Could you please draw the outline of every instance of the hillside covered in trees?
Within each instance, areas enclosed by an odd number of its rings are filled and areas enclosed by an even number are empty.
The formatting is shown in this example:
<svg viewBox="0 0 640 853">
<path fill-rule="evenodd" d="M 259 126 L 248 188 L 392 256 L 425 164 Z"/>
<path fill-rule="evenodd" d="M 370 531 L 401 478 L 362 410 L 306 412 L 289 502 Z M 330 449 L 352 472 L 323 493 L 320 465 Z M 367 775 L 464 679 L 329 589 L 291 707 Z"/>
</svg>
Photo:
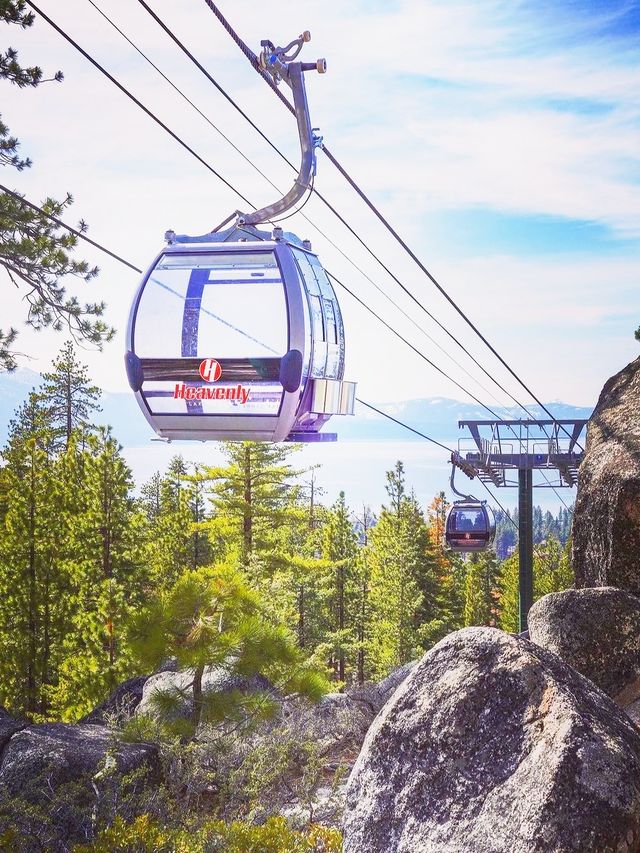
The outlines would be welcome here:
<svg viewBox="0 0 640 853">
<path fill-rule="evenodd" d="M 294 830 L 280 820 L 272 784 L 294 771 L 317 786 L 326 768 L 319 763 L 313 734 L 302 729 L 301 739 L 252 748 L 255 726 L 281 711 L 287 696 L 316 701 L 325 694 L 364 689 L 417 658 L 452 631 L 465 626 L 496 626 L 515 632 L 518 626 L 518 557 L 509 516 L 498 517 L 498 550 L 463 558 L 442 545 L 447 503 L 445 493 L 435 494 L 428 506 L 419 505 L 400 460 L 390 460 L 384 505 L 351 507 L 344 492 L 328 503 L 316 483 L 316 470 L 296 467 L 297 446 L 228 442 L 223 466 L 193 465 L 179 455 L 146 483 L 135 483 L 111 428 L 93 425 L 102 395 L 69 342 L 15 413 L 0 461 L 0 591 L 4 604 L 0 617 L 0 704 L 14 720 L 55 725 L 95 720 L 95 708 L 140 675 L 159 672 L 160 685 L 142 711 L 112 719 L 114 743 L 156 744 L 166 766 L 183 768 L 153 804 L 134 807 L 121 790 L 113 809 L 84 833 L 87 840 L 100 830 L 113 846 L 120 831 L 139 840 L 140 824 L 125 822 L 147 813 L 149 832 L 178 832 L 198 818 L 217 819 L 213 833 L 249 831 L 255 822 L 274 834 L 274 846 L 254 849 L 299 849 L 281 839 Z M 535 597 L 571 585 L 567 538 L 568 513 L 554 518 L 536 511 Z M 28 838 L 38 821 L 50 819 L 32 811 L 43 792 L 39 782 L 33 799 L 0 799 L 0 838 Z M 203 771 L 213 762 L 220 789 L 202 812 Z M 50 818 L 51 849 L 71 850 L 57 818 Z M 94 812 L 75 806 L 71 841 Z M 251 690 L 216 688 L 214 672 L 224 672 L 232 685 L 251 684 Z M 331 834 L 304 849 L 331 850 L 339 843 Z M 163 671 L 169 666 L 175 673 L 163 687 Z M 194 786 L 199 795 L 182 796 Z"/>
<path fill-rule="evenodd" d="M 0 703 L 14 713 L 25 713 L 40 720 L 78 720 L 122 681 L 142 670 L 132 633 L 132 619 L 188 573 L 210 566 L 234 567 L 251 587 L 272 622 L 286 628 L 303 654 L 327 666 L 331 680 L 340 686 L 379 679 L 399 665 L 415 658 L 452 630 L 467 625 L 494 625 L 517 630 L 517 553 L 500 562 L 492 551 L 465 559 L 442 548 L 442 533 L 447 504 L 442 492 L 426 508 L 418 505 L 399 460 L 387 471 L 387 503 L 381 507 L 350 507 L 346 495 L 325 506 L 315 483 L 314 471 L 295 468 L 296 447 L 243 443 L 226 445 L 227 465 L 216 468 L 190 465 L 176 454 L 167 470 L 136 486 L 109 429 L 92 427 L 92 415 L 99 405 L 100 390 L 94 386 L 69 343 L 15 415 L 0 468 L 0 583 L 5 604 L 0 619 Z M 564 588 L 571 582 L 566 547 L 568 513 L 555 518 L 537 511 L 536 594 Z M 499 516 L 498 554 L 514 549 L 513 525 Z"/>
</svg>

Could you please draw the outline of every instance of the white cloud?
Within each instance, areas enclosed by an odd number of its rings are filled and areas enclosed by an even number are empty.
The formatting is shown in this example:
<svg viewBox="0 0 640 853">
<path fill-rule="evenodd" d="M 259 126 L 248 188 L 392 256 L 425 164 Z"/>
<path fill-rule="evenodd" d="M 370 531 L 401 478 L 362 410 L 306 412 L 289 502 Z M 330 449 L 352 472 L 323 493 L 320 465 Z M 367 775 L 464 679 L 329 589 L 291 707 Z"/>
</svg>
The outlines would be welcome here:
<svg viewBox="0 0 640 853">
<path fill-rule="evenodd" d="M 236 0 L 222 7 L 252 47 L 267 36 L 281 43 L 308 27 L 314 36 L 306 58 L 327 55 L 330 72 L 307 83 L 315 121 L 330 146 L 502 353 L 542 395 L 579 403 L 592 402 L 605 378 L 636 354 L 632 334 L 640 309 L 637 284 L 640 262 L 632 257 L 508 258 L 488 245 L 485 257 L 463 261 L 423 229 L 422 214 L 468 207 L 579 218 L 598 222 L 627 237 L 638 238 L 639 58 L 609 43 L 576 36 L 568 49 L 564 32 L 541 28 L 517 4 L 496 2 L 439 3 L 420 0 L 382 4 L 284 0 L 274 18 L 272 5 Z M 34 199 L 71 190 L 77 198 L 70 221 L 83 216 L 92 226 L 89 234 L 143 267 L 157 253 L 165 228 L 200 234 L 241 204 L 238 199 L 156 127 L 41 21 L 29 32 L 4 31 L 26 61 L 37 61 L 50 71 L 63 66 L 67 80 L 29 92 L 3 87 L 3 116 L 36 162 L 30 173 L 3 173 L 2 179 Z M 128 48 L 84 0 L 41 0 L 43 8 L 253 201 L 262 205 L 274 192 Z M 163 0 L 152 5 L 289 156 L 297 157 L 294 122 L 248 65 L 203 3 L 176 4 Z M 114 0 L 100 4 L 259 166 L 286 190 L 292 174 L 182 55 L 136 3 Z M 459 393 L 345 298 L 351 376 L 359 380 L 364 399 L 400 399 L 428 394 L 456 397 Z M 488 366 L 491 362 L 485 351 L 320 155 L 318 185 L 436 315 Z M 468 377 L 402 318 L 305 221 L 291 220 L 302 236 L 311 236 L 325 263 L 407 336 L 466 385 Z M 109 301 L 109 319 L 122 331 L 137 276 L 89 249 L 82 251 L 104 269 L 94 290 Z M 398 290 L 315 199 L 304 210 L 385 288 Z M 97 380 L 109 388 L 123 387 L 120 338 L 101 356 L 87 356 Z M 25 334 L 20 344 L 46 364 L 62 341 L 51 333 Z M 489 382 L 431 323 L 428 333 L 487 386 Z M 551 100 L 574 98 L 603 105 L 606 111 L 559 111 Z M 14 294 L 4 302 L 0 328 L 22 313 Z M 417 323 L 425 320 L 406 296 L 397 297 Z M 514 382 L 501 371 L 500 378 L 514 392 Z"/>
</svg>

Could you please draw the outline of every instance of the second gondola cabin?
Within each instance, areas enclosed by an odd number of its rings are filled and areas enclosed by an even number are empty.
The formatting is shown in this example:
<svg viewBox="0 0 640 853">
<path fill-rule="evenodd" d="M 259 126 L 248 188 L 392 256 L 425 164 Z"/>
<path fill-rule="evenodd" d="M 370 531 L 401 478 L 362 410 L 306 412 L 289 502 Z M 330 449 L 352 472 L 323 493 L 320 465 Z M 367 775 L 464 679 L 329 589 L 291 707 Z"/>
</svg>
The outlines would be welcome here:
<svg viewBox="0 0 640 853">
<path fill-rule="evenodd" d="M 127 334 L 126 366 L 129 382 L 145 416 L 157 434 L 166 439 L 296 441 L 334 440 L 336 435 L 319 431 L 332 414 L 353 414 L 356 384 L 344 381 L 345 339 L 341 313 L 333 287 L 309 243 L 279 229 L 269 233 L 247 226 L 193 238 L 168 233 L 168 243 L 145 274 L 133 302 Z"/>
<path fill-rule="evenodd" d="M 462 553 L 470 553 L 483 551 L 490 548 L 495 538 L 495 518 L 492 511 L 485 502 L 473 500 L 454 502 L 449 510 L 446 518 L 445 535 L 446 545 L 453 550 Z"/>
</svg>

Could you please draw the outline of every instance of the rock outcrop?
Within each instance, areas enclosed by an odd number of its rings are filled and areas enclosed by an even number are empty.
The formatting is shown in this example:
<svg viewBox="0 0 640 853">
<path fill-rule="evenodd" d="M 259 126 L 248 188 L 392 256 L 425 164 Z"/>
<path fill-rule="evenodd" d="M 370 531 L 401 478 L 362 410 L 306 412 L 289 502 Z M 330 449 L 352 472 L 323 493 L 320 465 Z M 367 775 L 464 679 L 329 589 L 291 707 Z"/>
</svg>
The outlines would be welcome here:
<svg viewBox="0 0 640 853">
<path fill-rule="evenodd" d="M 606 383 L 589 423 L 585 457 L 579 472 L 579 484 L 573 522 L 573 562 L 577 587 L 614 586 L 640 595 L 640 357 Z"/>
<path fill-rule="evenodd" d="M 143 698 L 143 687 L 150 676 L 142 675 L 127 680 L 118 686 L 108 698 L 78 722 L 97 725 L 118 724 L 127 720 L 136 710 Z"/>
<path fill-rule="evenodd" d="M 297 696 L 276 696 L 278 709 L 275 717 L 245 726 L 234 726 L 225 738 L 226 766 L 240 772 L 257 756 L 259 761 L 277 742 L 283 750 L 290 751 L 290 760 L 283 763 L 279 783 L 270 788 L 267 795 L 268 803 L 256 808 L 255 818 L 260 819 L 269 813 L 279 812 L 301 829 L 312 820 L 338 827 L 343 813 L 346 779 L 357 757 L 368 730 L 377 713 L 417 663 L 413 662 L 398 668 L 380 683 L 353 687 L 342 693 L 328 694 L 315 703 Z M 189 716 L 191 712 L 190 686 L 194 674 L 188 670 L 159 672 L 147 678 L 141 689 L 141 697 L 136 706 L 136 713 L 155 715 L 157 706 L 153 696 L 169 692 L 179 699 L 173 713 L 176 718 Z M 265 690 L 272 692 L 272 684 L 259 675 L 246 679 L 230 674 L 224 668 L 209 667 L 203 677 L 203 690 L 216 692 Z M 219 744 L 222 731 L 215 728 L 211 733 L 204 724 L 198 731 L 198 741 L 205 750 L 209 737 Z M 315 770 L 309 775 L 305 750 L 312 746 Z M 112 710 L 118 703 L 116 694 L 105 705 Z M 92 720 L 101 709 L 86 718 Z M 315 783 L 309 780 L 315 774 Z"/>
<path fill-rule="evenodd" d="M 468 628 L 448 636 L 425 655 L 373 722 L 348 782 L 344 825 L 346 853 L 535 853 L 603 853 L 609 851 L 630 853 L 640 850 L 640 734 L 628 718 L 602 691 L 552 654 L 530 642 L 490 628 Z"/>
<path fill-rule="evenodd" d="M 153 695 L 170 694 L 181 700 L 177 703 L 174 713 L 176 717 L 189 717 L 192 709 L 190 690 L 194 674 L 194 670 L 184 670 L 178 671 L 164 670 L 155 673 L 146 679 L 142 687 L 142 696 L 136 707 L 136 713 L 154 715 L 157 711 Z M 259 675 L 246 678 L 238 676 L 219 666 L 210 666 L 205 669 L 202 679 L 202 692 L 228 693 L 232 691 L 251 692 L 259 690 L 269 690 L 272 686 L 267 679 Z"/>
<path fill-rule="evenodd" d="M 25 728 L 30 724 L 26 721 L 20 720 L 14 717 L 10 714 L 4 708 L 0 707 L 0 751 L 3 749 L 13 735 Z"/>
<path fill-rule="evenodd" d="M 628 592 L 610 587 L 570 590 L 549 594 L 538 600 L 530 610 L 528 619 L 530 639 L 535 643 L 557 654 L 562 660 L 587 677 L 611 697 L 626 705 L 640 697 L 640 599 Z"/>
<path fill-rule="evenodd" d="M 155 789 L 160 778 L 160 761 L 156 745 L 116 742 L 111 731 L 97 724 L 51 724 L 29 725 L 13 734 L 4 747 L 0 761 L 0 847 L 4 850 L 28 851 L 45 850 L 63 853 L 73 848 L 75 842 L 85 841 L 93 835 L 96 823 L 104 819 L 112 820 L 116 808 L 132 817 L 146 802 L 149 791 Z"/>
<path fill-rule="evenodd" d="M 59 785 L 84 779 L 97 773 L 105 759 L 110 755 L 114 770 L 123 775 L 145 766 L 153 777 L 159 770 L 157 748 L 151 744 L 115 742 L 113 735 L 107 728 L 95 725 L 54 723 L 29 726 L 14 734 L 5 747 L 0 762 L 0 788 L 5 795 L 24 796 L 30 800 L 39 793 L 46 797 L 48 792 L 38 784 L 46 780 L 46 789 L 50 792 Z"/>
</svg>

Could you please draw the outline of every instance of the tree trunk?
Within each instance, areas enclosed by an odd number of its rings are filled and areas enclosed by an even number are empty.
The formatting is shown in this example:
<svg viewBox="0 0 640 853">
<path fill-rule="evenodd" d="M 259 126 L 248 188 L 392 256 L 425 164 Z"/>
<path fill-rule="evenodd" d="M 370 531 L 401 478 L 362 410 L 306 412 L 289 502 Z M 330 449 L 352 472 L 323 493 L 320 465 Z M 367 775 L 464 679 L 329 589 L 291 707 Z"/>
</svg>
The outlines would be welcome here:
<svg viewBox="0 0 640 853">
<path fill-rule="evenodd" d="M 70 443 L 72 430 L 72 405 L 71 382 L 70 374 L 67 378 L 66 399 L 66 448 L 68 451 Z"/>
<path fill-rule="evenodd" d="M 368 591 L 368 587 L 366 581 L 362 581 L 361 598 L 360 620 L 357 633 L 358 641 L 357 672 L 358 684 L 363 685 L 365 680 L 365 652 L 364 648 L 365 632 L 366 608 L 366 602 Z"/>
<path fill-rule="evenodd" d="M 31 458 L 29 509 L 29 545 L 28 568 L 29 595 L 28 602 L 28 654 L 27 677 L 27 711 L 36 712 L 36 660 L 37 604 L 36 552 L 35 545 L 35 523 L 36 481 L 34 449 Z"/>
<path fill-rule="evenodd" d="M 42 674 L 41 675 L 43 688 L 49 686 L 49 668 L 51 635 L 50 624 L 51 618 L 50 587 L 51 565 L 48 560 L 43 593 L 44 597 L 43 634 Z M 48 709 L 47 702 L 44 691 L 40 701 L 40 712 L 45 715 Z"/>
<path fill-rule="evenodd" d="M 109 665 L 109 686 L 111 690 L 115 687 L 115 681 L 114 668 L 116 652 L 115 645 L 115 619 L 113 595 L 113 583 L 111 557 L 110 482 L 109 484 L 110 467 L 105 464 L 103 487 L 103 526 L 101 530 L 102 540 L 102 576 L 109 581 L 109 592 L 107 622 Z"/>
<path fill-rule="evenodd" d="M 244 494 L 243 523 L 243 544 L 245 561 L 249 558 L 252 552 L 252 519 L 252 490 L 251 467 L 251 448 L 246 445 L 245 450 Z"/>
<path fill-rule="evenodd" d="M 306 643 L 305 630 L 305 614 L 304 610 L 305 604 L 305 588 L 304 584 L 299 584 L 298 601 L 298 624 L 297 628 L 298 640 L 298 644 L 300 648 L 304 648 Z"/>
<path fill-rule="evenodd" d="M 345 569 L 342 565 L 338 571 L 338 627 L 340 634 L 340 644 L 338 666 L 338 676 L 339 680 L 344 682 L 345 678 L 345 660 L 344 649 L 342 643 L 342 639 L 345 620 L 345 604 L 344 600 L 345 592 Z"/>
<path fill-rule="evenodd" d="M 201 719 L 203 704 L 202 679 L 205 666 L 201 665 L 195 669 L 194 678 L 192 683 L 193 701 L 193 708 L 191 720 L 193 725 L 194 730 L 193 734 L 195 735 Z"/>
</svg>

